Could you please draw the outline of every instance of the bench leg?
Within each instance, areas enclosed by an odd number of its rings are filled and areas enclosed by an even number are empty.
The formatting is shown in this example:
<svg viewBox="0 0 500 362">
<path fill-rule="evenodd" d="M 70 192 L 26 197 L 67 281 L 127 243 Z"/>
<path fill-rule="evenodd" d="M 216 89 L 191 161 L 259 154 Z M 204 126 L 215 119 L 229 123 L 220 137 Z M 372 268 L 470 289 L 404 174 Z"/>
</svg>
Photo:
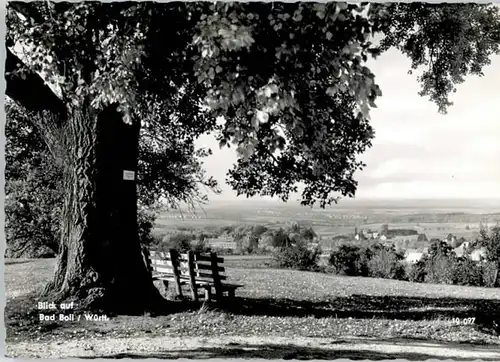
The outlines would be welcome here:
<svg viewBox="0 0 500 362">
<path fill-rule="evenodd" d="M 219 286 L 214 286 L 215 290 L 216 299 L 218 302 L 222 300 L 223 298 L 223 291 L 221 287 L 220 286 L 218 287 Z"/>
<path fill-rule="evenodd" d="M 227 290 L 229 300 L 230 299 L 234 299 L 235 297 L 235 290 L 236 289 L 232 288 Z"/>
<path fill-rule="evenodd" d="M 181 284 L 180 280 L 176 279 L 178 280 L 175 280 L 175 285 L 176 295 L 181 298 L 183 298 L 183 296 Z"/>
<path fill-rule="evenodd" d="M 162 282 L 164 286 L 165 296 L 168 294 L 169 284 L 169 282 L 165 280 L 162 280 Z"/>
<path fill-rule="evenodd" d="M 209 302 L 210 300 L 211 302 L 211 286 L 206 286 L 205 289 L 205 301 Z"/>
<path fill-rule="evenodd" d="M 193 301 L 197 302 L 198 300 L 198 289 L 196 284 L 192 284 L 191 287 L 191 297 Z"/>
</svg>

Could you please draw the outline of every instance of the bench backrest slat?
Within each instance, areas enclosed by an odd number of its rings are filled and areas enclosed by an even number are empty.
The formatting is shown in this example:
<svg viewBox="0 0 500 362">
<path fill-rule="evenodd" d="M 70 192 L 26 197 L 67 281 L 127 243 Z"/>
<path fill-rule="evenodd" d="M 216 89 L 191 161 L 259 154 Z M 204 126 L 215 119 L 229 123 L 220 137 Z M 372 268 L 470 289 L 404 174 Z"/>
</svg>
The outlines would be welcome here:
<svg viewBox="0 0 500 362">
<path fill-rule="evenodd" d="M 201 271 L 202 270 L 212 270 L 212 266 L 211 265 L 207 263 L 208 264 L 203 264 L 199 262 L 198 261 L 195 268 Z M 225 268 L 222 266 L 218 265 L 217 268 L 217 269 L 219 272 L 220 273 L 225 272 Z"/>
<path fill-rule="evenodd" d="M 190 279 L 189 264 L 189 257 L 187 253 L 177 253 L 177 268 L 174 268 L 171 252 L 151 251 L 146 250 L 148 267 L 151 272 L 173 275 L 175 276 L 176 274 L 174 269 L 177 269 L 177 274 L 182 278 Z M 224 259 L 210 254 L 193 253 L 193 266 L 192 270 L 195 278 L 198 280 L 217 283 L 216 279 L 220 281 L 226 280 L 225 268 L 219 264 L 223 263 Z M 216 272 L 214 274 L 214 268 L 216 268 Z"/>
<path fill-rule="evenodd" d="M 210 263 L 212 261 L 211 256 L 210 254 L 198 253 L 196 253 L 195 256 L 197 262 L 202 261 L 208 262 Z M 217 258 L 217 263 L 223 264 L 222 263 L 224 262 L 224 258 L 218 257 Z"/>
<path fill-rule="evenodd" d="M 219 264 L 221 258 L 217 258 L 217 264 L 216 268 L 218 273 L 214 276 L 214 270 L 215 264 L 213 265 L 210 259 L 210 254 L 208 255 L 199 254 L 195 254 L 195 272 L 198 278 L 208 279 L 213 280 L 218 277 L 220 281 L 221 280 L 226 280 L 225 272 L 225 268 Z"/>
<path fill-rule="evenodd" d="M 159 273 L 174 274 L 174 268 L 170 254 L 170 253 L 161 252 L 157 251 L 150 251 L 149 254 L 150 271 Z"/>
</svg>

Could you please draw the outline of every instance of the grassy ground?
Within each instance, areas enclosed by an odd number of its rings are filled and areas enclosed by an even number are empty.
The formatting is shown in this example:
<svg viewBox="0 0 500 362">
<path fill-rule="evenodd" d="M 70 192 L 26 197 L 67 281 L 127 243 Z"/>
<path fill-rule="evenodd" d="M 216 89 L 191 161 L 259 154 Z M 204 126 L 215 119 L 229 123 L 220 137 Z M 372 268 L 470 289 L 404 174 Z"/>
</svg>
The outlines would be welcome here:
<svg viewBox="0 0 500 362">
<path fill-rule="evenodd" d="M 237 300 L 233 303 L 203 306 L 178 302 L 185 307 L 182 312 L 167 315 L 119 316 L 106 321 L 52 322 L 38 322 L 38 311 L 29 313 L 37 304 L 36 292 L 52 275 L 55 260 L 33 260 L 5 264 L 5 279 L 7 302 L 5 313 L 7 333 L 7 344 L 31 341 L 47 341 L 100 339 L 104 336 L 117 338 L 155 336 L 215 337 L 220 336 L 259 336 L 348 338 L 352 337 L 395 338 L 406 338 L 469 343 L 500 344 L 500 339 L 491 322 L 496 319 L 500 323 L 500 289 L 421 284 L 379 279 L 343 277 L 314 273 L 283 270 L 227 268 L 228 281 L 246 285 L 237 291 Z M 474 324 L 464 324 L 465 318 L 474 318 Z M 453 318 L 459 318 L 459 324 Z"/>
</svg>

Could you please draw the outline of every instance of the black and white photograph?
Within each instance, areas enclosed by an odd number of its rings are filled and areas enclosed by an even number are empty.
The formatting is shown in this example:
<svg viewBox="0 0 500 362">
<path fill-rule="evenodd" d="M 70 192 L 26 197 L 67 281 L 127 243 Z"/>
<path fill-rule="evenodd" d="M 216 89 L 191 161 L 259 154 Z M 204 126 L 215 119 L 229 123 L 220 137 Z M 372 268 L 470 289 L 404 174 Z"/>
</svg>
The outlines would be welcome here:
<svg viewBox="0 0 500 362">
<path fill-rule="evenodd" d="M 129 359 L 442 360 L 500 361 L 500 2 L 355 2 L 79 1 L 9 1 L 5 3 L 4 70 L 4 293 L 4 356 L 13 359 Z"/>
</svg>

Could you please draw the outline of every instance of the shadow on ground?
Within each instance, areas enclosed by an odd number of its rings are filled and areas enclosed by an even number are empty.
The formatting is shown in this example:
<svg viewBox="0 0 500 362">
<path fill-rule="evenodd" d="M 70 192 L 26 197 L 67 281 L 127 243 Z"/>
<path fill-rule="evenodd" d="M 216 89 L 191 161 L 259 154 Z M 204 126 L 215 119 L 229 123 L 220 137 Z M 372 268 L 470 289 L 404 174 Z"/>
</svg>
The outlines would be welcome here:
<svg viewBox="0 0 500 362">
<path fill-rule="evenodd" d="M 284 299 L 260 298 L 237 298 L 233 301 L 211 305 L 211 308 L 238 315 L 256 316 L 309 317 L 323 318 L 328 317 L 362 319 L 370 319 L 374 318 L 385 319 L 410 320 L 414 321 L 459 318 L 462 325 L 465 318 L 475 318 L 473 323 L 485 332 L 500 335 L 500 300 L 464 299 L 442 298 L 444 299 L 432 298 L 396 296 L 383 296 L 353 295 L 349 297 L 333 298 L 327 301 L 315 301 Z M 184 308 L 193 309 L 192 305 L 186 304 Z"/>
<path fill-rule="evenodd" d="M 392 296 L 353 295 L 349 297 L 340 297 L 319 301 L 284 299 L 238 297 L 231 301 L 220 303 L 212 303 L 208 305 L 208 310 L 215 310 L 236 315 L 255 316 L 304 317 L 326 318 L 331 317 L 342 319 L 369 319 L 410 320 L 414 321 L 459 318 L 462 325 L 465 318 L 476 318 L 472 324 L 480 331 L 495 336 L 500 335 L 500 300 L 465 299 Z M 37 317 L 38 311 L 32 308 L 36 299 L 35 295 L 30 295 L 11 299 L 7 301 L 5 311 L 6 326 L 15 327 L 28 316 L 32 323 L 24 323 L 26 328 L 33 324 L 38 325 Z M 180 301 L 165 300 L 150 313 L 151 317 L 167 315 L 176 313 L 198 311 L 201 304 L 187 300 Z"/>
<path fill-rule="evenodd" d="M 184 358 L 191 359 L 226 358 L 252 358 L 275 359 L 283 359 L 288 360 L 292 359 L 305 360 L 317 359 L 328 360 L 342 358 L 356 360 L 378 360 L 397 359 L 416 360 L 439 359 L 450 359 L 443 357 L 441 358 L 434 355 L 419 353 L 387 353 L 372 351 L 355 351 L 347 349 L 329 350 L 320 348 L 306 347 L 299 347 L 291 345 L 274 345 L 268 344 L 260 345 L 238 344 L 234 344 L 226 348 L 212 348 L 208 347 L 189 350 L 172 350 L 150 354 L 121 353 L 119 354 L 92 356 L 91 358 L 111 358 L 115 359 L 120 358 L 142 359 L 147 358 L 170 359 Z M 453 360 L 474 360 L 474 358 L 458 358 L 454 357 Z M 77 357 L 80 358 L 89 358 L 91 357 Z"/>
<path fill-rule="evenodd" d="M 484 315 L 500 317 L 500 300 L 436 298 L 393 296 L 353 295 L 349 297 L 339 297 L 321 301 L 262 298 L 237 298 L 230 302 L 218 304 L 218 308 L 235 314 L 250 315 L 281 316 L 294 316 L 299 317 L 312 316 L 316 317 L 361 318 L 375 318 L 382 317 L 390 319 L 415 320 L 432 319 L 440 317 L 447 318 L 456 318 L 477 317 Z"/>
</svg>

